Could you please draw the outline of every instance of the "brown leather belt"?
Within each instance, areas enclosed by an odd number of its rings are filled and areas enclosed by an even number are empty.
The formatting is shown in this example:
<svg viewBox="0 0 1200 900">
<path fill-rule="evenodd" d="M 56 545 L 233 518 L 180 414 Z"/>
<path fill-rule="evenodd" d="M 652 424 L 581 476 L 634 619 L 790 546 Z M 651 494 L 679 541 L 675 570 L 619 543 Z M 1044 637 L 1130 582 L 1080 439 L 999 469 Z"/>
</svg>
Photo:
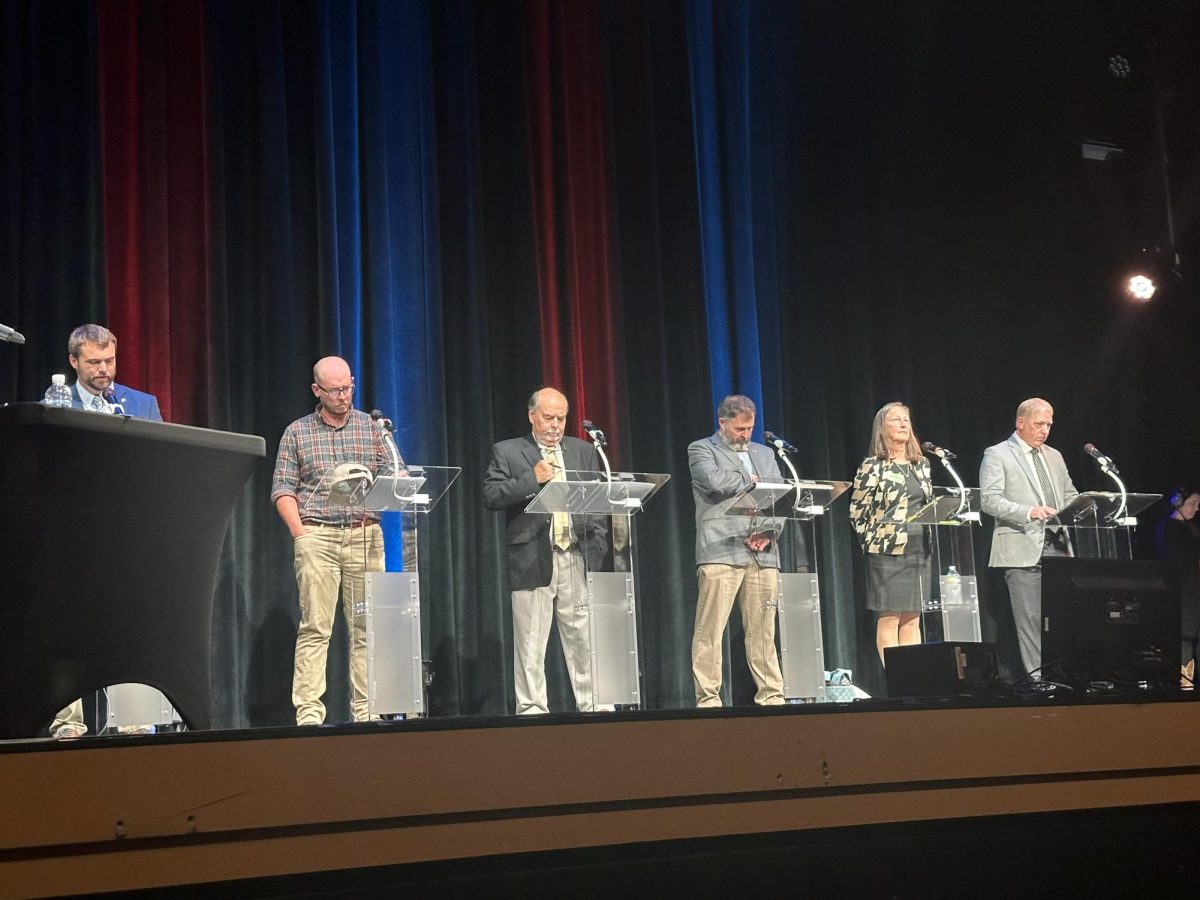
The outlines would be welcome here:
<svg viewBox="0 0 1200 900">
<path fill-rule="evenodd" d="M 330 523 L 307 519 L 302 519 L 302 524 L 306 526 L 320 526 L 350 529 L 368 526 L 378 524 L 378 520 L 368 519 L 359 520 L 348 523 Z"/>
</svg>

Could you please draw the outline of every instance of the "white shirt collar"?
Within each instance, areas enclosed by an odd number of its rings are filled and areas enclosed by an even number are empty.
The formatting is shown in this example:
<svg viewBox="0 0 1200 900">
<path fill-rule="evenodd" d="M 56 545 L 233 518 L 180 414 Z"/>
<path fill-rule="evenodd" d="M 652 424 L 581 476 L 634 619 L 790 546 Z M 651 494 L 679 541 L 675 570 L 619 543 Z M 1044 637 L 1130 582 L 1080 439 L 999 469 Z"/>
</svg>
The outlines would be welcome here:
<svg viewBox="0 0 1200 900">
<path fill-rule="evenodd" d="M 112 413 L 114 408 L 102 395 L 93 393 L 80 382 L 76 381 L 74 388 L 84 408 L 91 411 L 100 412 L 93 407 L 94 398 L 100 397 L 104 404 L 103 412 Z"/>
</svg>

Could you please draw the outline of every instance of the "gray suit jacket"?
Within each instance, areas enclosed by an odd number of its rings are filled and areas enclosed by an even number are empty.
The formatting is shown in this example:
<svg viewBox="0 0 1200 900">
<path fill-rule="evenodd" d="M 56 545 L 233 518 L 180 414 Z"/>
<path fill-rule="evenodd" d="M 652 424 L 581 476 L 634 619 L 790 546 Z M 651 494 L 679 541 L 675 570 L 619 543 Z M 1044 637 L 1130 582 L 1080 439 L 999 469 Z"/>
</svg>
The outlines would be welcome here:
<svg viewBox="0 0 1200 900">
<path fill-rule="evenodd" d="M 552 577 L 552 550 L 549 536 L 551 515 L 525 513 L 524 509 L 541 489 L 532 470 L 543 457 L 531 433 L 521 437 L 498 442 L 493 447 L 483 486 L 483 499 L 486 509 L 506 512 L 507 566 L 510 590 L 527 590 L 548 585 Z M 577 438 L 564 436 L 560 445 L 567 470 L 594 471 L 600 469 L 599 457 L 593 445 Z M 602 552 L 608 529 L 596 517 L 574 517 L 573 526 L 576 535 L 588 534 L 589 559 Z"/>
<path fill-rule="evenodd" d="M 1045 527 L 1044 522 L 1028 520 L 1032 507 L 1042 505 L 1037 486 L 1037 476 L 1015 433 L 1009 439 L 986 449 L 980 469 L 981 504 L 983 511 L 995 518 L 994 529 L 989 565 L 995 567 L 1024 567 L 1038 565 L 1042 555 Z M 1079 494 L 1071 480 L 1061 453 L 1047 445 L 1043 445 L 1042 453 L 1056 498 L 1047 504 L 1061 510 Z"/>
<path fill-rule="evenodd" d="M 692 443 L 688 448 L 689 462 L 696 515 L 696 564 L 721 563 L 732 565 L 748 565 L 755 555 L 743 543 L 751 530 L 752 519 L 746 517 L 722 515 L 717 509 L 718 505 L 750 487 L 752 482 L 738 454 L 727 447 L 718 433 Z M 761 480 L 779 482 L 784 480 L 773 452 L 766 446 L 751 442 L 749 448 L 752 467 Z M 773 542 L 769 549 L 756 555 L 761 566 L 778 568 L 778 555 L 776 546 Z"/>
</svg>

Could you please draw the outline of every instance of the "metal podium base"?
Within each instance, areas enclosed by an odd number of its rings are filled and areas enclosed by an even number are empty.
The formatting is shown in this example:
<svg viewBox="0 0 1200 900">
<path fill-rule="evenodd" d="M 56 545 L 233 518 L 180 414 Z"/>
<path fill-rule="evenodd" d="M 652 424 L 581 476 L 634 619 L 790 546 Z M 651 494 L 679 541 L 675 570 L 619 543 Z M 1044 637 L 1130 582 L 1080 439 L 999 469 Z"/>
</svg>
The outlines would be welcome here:
<svg viewBox="0 0 1200 900">
<path fill-rule="evenodd" d="M 155 688 L 139 683 L 123 683 L 108 687 L 105 691 L 107 706 L 106 728 L 114 728 L 175 726 L 181 722 L 180 716 L 163 693 Z"/>
<path fill-rule="evenodd" d="M 781 573 L 779 575 L 779 590 L 778 609 L 781 661 L 785 699 L 789 701 L 804 700 L 822 702 L 826 699 L 825 676 L 818 576 L 814 573 Z"/>
<path fill-rule="evenodd" d="M 373 717 L 402 715 L 406 717 L 424 716 L 425 712 L 419 585 L 418 572 L 373 572 L 366 575 L 365 609 L 368 669 L 368 716 Z"/>
<path fill-rule="evenodd" d="M 590 608 L 592 646 L 591 650 L 594 704 L 598 707 L 637 708 L 640 704 L 639 666 L 636 621 L 632 574 L 628 572 L 587 572 L 587 589 Z"/>
<path fill-rule="evenodd" d="M 942 574 L 939 578 L 940 589 L 939 594 L 941 599 L 931 601 L 923 611 L 929 613 L 940 613 L 942 622 L 942 641 L 949 643 L 964 642 L 977 643 L 981 642 L 981 630 L 977 580 L 975 576 L 959 576 L 958 582 L 960 589 L 956 590 L 950 582 L 948 576 Z"/>
</svg>

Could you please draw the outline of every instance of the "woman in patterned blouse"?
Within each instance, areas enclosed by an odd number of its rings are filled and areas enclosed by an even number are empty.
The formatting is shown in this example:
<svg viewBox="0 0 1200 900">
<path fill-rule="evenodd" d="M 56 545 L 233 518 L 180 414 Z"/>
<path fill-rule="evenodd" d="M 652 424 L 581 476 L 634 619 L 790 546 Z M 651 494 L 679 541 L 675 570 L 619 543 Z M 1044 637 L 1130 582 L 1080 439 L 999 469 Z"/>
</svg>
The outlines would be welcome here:
<svg viewBox="0 0 1200 900">
<path fill-rule="evenodd" d="M 923 526 L 907 524 L 907 518 L 932 497 L 930 465 L 913 433 L 909 408 L 898 401 L 885 404 L 875 415 L 868 454 L 855 475 L 849 515 L 867 562 L 867 608 L 877 613 L 876 644 L 882 662 L 887 647 L 921 642 L 920 619 L 923 606 L 929 602 L 931 583 L 930 547 Z"/>
</svg>

